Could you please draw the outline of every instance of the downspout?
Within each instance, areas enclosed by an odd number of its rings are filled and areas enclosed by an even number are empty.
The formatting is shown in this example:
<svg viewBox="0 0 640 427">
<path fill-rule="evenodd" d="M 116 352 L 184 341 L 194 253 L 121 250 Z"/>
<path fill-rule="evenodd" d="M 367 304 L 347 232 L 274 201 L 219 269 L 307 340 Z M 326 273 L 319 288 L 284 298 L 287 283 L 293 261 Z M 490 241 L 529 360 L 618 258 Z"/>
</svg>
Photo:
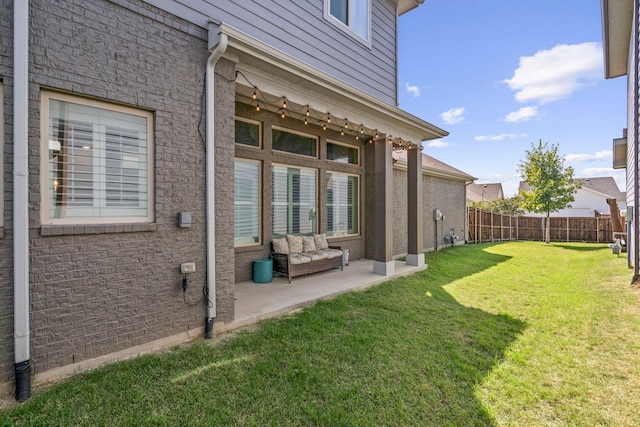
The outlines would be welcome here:
<svg viewBox="0 0 640 427">
<path fill-rule="evenodd" d="M 209 339 L 213 338 L 213 323 L 216 316 L 216 270 L 215 197 L 215 72 L 215 66 L 227 49 L 228 37 L 219 31 L 219 26 L 216 22 L 208 21 L 208 47 L 210 54 L 206 64 L 206 139 L 205 143 L 206 149 L 206 258 L 207 272 L 206 279 L 207 297 L 206 301 L 205 338 Z"/>
<path fill-rule="evenodd" d="M 29 1 L 14 1 L 14 64 L 13 75 L 14 79 L 13 146 L 13 261 L 14 275 L 14 348 L 16 400 L 25 401 L 30 398 L 31 382 L 29 320 L 29 247 L 28 224 L 28 86 L 29 26 Z"/>
</svg>

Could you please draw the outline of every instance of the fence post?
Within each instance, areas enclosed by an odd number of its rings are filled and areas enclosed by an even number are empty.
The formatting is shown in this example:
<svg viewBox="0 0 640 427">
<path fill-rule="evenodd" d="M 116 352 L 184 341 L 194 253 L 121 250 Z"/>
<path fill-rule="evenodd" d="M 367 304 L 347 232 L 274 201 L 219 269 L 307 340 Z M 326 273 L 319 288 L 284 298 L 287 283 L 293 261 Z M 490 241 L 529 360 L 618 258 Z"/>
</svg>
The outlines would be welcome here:
<svg viewBox="0 0 640 427">
<path fill-rule="evenodd" d="M 566 220 L 566 225 L 567 231 L 566 229 L 567 242 L 569 242 L 569 217 L 567 217 Z"/>
<path fill-rule="evenodd" d="M 490 223 L 491 231 L 490 236 L 491 242 L 494 242 L 494 212 L 492 211 L 489 213 L 491 214 L 490 219 Z"/>
<path fill-rule="evenodd" d="M 599 217 L 596 217 L 596 234 L 597 242 L 600 243 L 600 237 L 599 222 Z"/>
</svg>

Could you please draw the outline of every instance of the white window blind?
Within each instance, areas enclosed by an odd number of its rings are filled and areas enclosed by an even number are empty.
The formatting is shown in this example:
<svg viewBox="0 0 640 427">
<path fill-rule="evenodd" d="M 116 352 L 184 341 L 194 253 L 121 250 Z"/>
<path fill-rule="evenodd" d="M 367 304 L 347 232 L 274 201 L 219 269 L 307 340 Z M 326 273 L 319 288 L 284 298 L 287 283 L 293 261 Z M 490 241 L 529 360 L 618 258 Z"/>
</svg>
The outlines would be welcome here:
<svg viewBox="0 0 640 427">
<path fill-rule="evenodd" d="M 359 204 L 358 197 L 359 193 L 358 176 L 335 173 L 327 173 L 327 235 L 331 236 L 338 235 L 350 235 L 359 233 L 359 215 L 358 210 Z"/>
<path fill-rule="evenodd" d="M 272 228 L 273 234 L 280 234 L 309 233 L 316 232 L 316 170 L 274 165 L 272 169 Z"/>
<path fill-rule="evenodd" d="M 47 103 L 48 125 L 45 142 L 48 153 L 47 171 L 48 183 L 48 217 L 53 224 L 57 220 L 86 219 L 92 222 L 101 222 L 129 220 L 147 220 L 151 218 L 149 197 L 151 193 L 149 170 L 150 138 L 149 132 L 151 118 L 149 113 L 143 112 L 139 115 L 45 96 L 43 100 Z"/>
<path fill-rule="evenodd" d="M 236 246 L 255 244 L 260 242 L 260 163 L 253 161 L 235 159 L 234 172 L 234 234 Z"/>
</svg>

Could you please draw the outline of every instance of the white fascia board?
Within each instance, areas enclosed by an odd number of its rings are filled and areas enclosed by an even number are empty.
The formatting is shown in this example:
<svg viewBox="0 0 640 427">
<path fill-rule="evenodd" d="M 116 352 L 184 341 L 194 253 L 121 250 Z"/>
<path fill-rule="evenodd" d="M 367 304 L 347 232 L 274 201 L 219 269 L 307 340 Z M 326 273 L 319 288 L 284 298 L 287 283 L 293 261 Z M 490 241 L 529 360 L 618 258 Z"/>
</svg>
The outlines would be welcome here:
<svg viewBox="0 0 640 427">
<path fill-rule="evenodd" d="M 291 101 L 301 105 L 308 105 L 316 110 L 328 112 L 337 117 L 346 118 L 355 123 L 361 123 L 371 128 L 376 128 L 382 133 L 418 144 L 422 141 L 441 138 L 449 134 L 448 132 L 377 98 L 248 35 L 222 22 L 219 30 L 228 36 L 230 58 L 237 62 L 237 69 L 246 74 L 252 84 L 262 91 L 277 96 L 285 96 Z M 244 82 L 241 75 L 236 82 L 250 86 L 248 82 Z"/>
</svg>

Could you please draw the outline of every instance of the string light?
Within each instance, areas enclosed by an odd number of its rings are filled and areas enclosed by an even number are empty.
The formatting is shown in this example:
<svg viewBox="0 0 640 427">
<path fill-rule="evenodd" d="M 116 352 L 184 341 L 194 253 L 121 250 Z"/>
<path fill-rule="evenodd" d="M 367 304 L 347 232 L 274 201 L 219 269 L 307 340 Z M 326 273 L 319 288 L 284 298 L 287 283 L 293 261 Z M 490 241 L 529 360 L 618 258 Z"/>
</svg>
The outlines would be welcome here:
<svg viewBox="0 0 640 427">
<path fill-rule="evenodd" d="M 251 99 L 256 102 L 255 106 L 256 112 L 260 112 L 263 107 L 267 107 L 267 111 L 279 112 L 280 116 L 284 119 L 288 116 L 296 118 L 303 121 L 306 126 L 310 123 L 320 126 L 326 131 L 327 129 L 340 130 L 341 137 L 346 134 L 354 136 L 356 140 L 360 140 L 362 135 L 365 144 L 373 142 L 380 139 L 381 135 L 378 129 L 371 131 L 367 129 L 363 123 L 359 123 L 359 129 L 357 123 L 352 123 L 346 118 L 342 119 L 338 118 L 334 120 L 334 124 L 331 123 L 332 119 L 330 112 L 323 113 L 315 110 L 309 105 L 288 104 L 288 100 L 286 96 L 275 97 L 262 93 L 259 88 L 247 80 L 252 90 Z M 393 150 L 398 151 L 417 148 L 421 149 L 421 146 L 405 140 L 388 135 L 383 137 L 391 145 Z M 291 109 L 291 113 L 287 114 L 286 109 Z M 282 103 L 279 107 L 277 103 Z"/>
</svg>

